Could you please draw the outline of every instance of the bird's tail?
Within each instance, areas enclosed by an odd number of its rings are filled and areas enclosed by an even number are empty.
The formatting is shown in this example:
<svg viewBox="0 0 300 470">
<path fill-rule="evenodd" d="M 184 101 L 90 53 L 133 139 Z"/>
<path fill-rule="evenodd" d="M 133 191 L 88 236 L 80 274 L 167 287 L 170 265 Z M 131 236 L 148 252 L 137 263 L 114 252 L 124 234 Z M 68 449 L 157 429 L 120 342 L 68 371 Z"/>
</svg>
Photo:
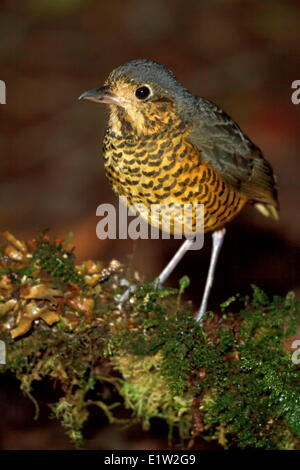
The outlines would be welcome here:
<svg viewBox="0 0 300 470">
<path fill-rule="evenodd" d="M 276 220 L 279 220 L 279 211 L 278 207 L 275 207 L 274 205 L 266 203 L 255 203 L 254 206 L 260 213 L 267 217 L 270 217 Z"/>
</svg>

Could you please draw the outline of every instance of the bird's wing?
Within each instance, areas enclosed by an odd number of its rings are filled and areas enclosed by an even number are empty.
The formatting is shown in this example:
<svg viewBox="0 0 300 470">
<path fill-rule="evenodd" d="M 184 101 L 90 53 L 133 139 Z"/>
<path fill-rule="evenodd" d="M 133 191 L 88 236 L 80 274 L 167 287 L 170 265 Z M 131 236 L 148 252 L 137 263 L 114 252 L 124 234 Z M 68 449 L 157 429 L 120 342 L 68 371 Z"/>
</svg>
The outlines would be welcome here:
<svg viewBox="0 0 300 470">
<path fill-rule="evenodd" d="M 277 211 L 278 207 L 277 196 L 276 183 L 273 171 L 270 165 L 265 159 L 260 151 L 241 130 L 237 124 L 223 111 L 213 103 L 200 97 L 197 102 L 198 106 L 198 111 L 193 120 L 193 127 L 189 137 L 190 142 L 198 148 L 201 154 L 201 160 L 216 169 L 225 181 L 247 195 L 250 201 L 257 204 L 260 211 L 260 205 L 265 206 L 266 211 L 265 215 L 270 215 L 277 219 Z"/>
</svg>

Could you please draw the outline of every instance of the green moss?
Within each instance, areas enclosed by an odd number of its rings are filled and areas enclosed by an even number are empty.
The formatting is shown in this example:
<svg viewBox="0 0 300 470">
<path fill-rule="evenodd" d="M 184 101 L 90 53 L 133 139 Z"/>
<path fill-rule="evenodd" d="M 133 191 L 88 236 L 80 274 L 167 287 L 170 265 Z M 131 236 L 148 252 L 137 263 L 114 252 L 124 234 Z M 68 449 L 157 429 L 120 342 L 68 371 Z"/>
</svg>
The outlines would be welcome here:
<svg viewBox="0 0 300 470">
<path fill-rule="evenodd" d="M 161 353 L 162 359 L 160 366 L 161 376 L 167 380 L 170 392 L 175 396 L 184 396 L 187 392 L 204 397 L 202 410 L 204 423 L 206 427 L 205 437 L 217 439 L 227 445 L 237 445 L 242 448 L 249 447 L 272 449 L 282 445 L 286 448 L 293 448 L 300 436 L 299 374 L 291 360 L 290 355 L 284 349 L 284 341 L 295 331 L 299 321 L 299 306 L 290 293 L 285 299 L 275 296 L 271 301 L 262 290 L 253 285 L 253 298 L 244 299 L 244 307 L 240 313 L 238 325 L 233 329 L 236 317 L 227 314 L 213 325 L 213 338 L 209 337 L 211 333 L 209 325 L 205 326 L 205 332 L 196 324 L 190 312 L 177 312 L 174 307 L 166 313 L 158 302 L 156 307 L 142 323 L 142 328 L 120 334 L 118 347 L 138 356 L 152 355 Z M 289 442 L 279 443 L 277 434 L 284 425 L 290 430 Z M 198 370 L 205 371 L 205 377 L 200 381 L 195 378 Z M 143 302 L 143 312 L 147 311 Z M 220 440 L 220 432 L 224 437 Z"/>
<path fill-rule="evenodd" d="M 42 235 L 41 234 L 36 243 L 36 248 L 33 253 L 32 260 L 32 265 L 28 268 L 32 268 L 32 266 L 41 268 L 44 273 L 52 276 L 55 281 L 59 281 L 64 283 L 68 283 L 72 282 L 82 287 L 84 284 L 83 278 L 76 271 L 74 265 L 75 257 L 72 251 L 66 250 L 61 241 L 54 242 Z"/>
<path fill-rule="evenodd" d="M 174 394 L 170 388 L 168 380 L 163 377 L 161 373 L 161 366 L 162 362 L 161 352 L 154 355 L 139 357 L 132 355 L 116 356 L 111 360 L 115 367 L 121 372 L 123 379 L 119 384 L 118 389 L 119 393 L 123 396 L 126 407 L 134 411 L 134 416 L 137 420 L 142 422 L 145 430 L 149 429 L 151 425 L 151 419 L 156 418 L 160 418 L 166 421 L 169 426 L 169 439 L 171 443 L 173 427 L 177 427 L 181 437 L 187 439 L 192 422 L 190 411 L 193 399 L 192 394 L 178 395 Z"/>
<path fill-rule="evenodd" d="M 0 265 L 0 276 L 5 275 L 11 275 L 15 276 L 15 280 L 20 283 L 24 277 L 31 277 L 36 270 L 40 270 L 41 276 L 49 275 L 55 283 L 68 283 L 72 282 L 83 287 L 84 283 L 82 276 L 75 270 L 75 258 L 72 247 L 69 251 L 66 246 L 71 244 L 68 240 L 63 242 L 60 240 L 51 238 L 43 232 L 39 234 L 38 238 L 31 241 L 30 246 L 32 252 L 28 258 L 26 264 L 22 261 L 15 261 L 4 254 L 5 245 L 0 246 L 0 258 L 5 262 Z"/>
<path fill-rule="evenodd" d="M 60 419 L 68 434 L 77 447 L 82 445 L 85 426 L 92 406 L 100 408 L 109 421 L 115 423 L 141 423 L 145 429 L 149 429 L 154 418 L 164 420 L 169 426 L 169 438 L 178 435 L 192 447 L 196 438 L 218 441 L 223 447 L 274 449 L 291 449 L 300 447 L 300 392 L 299 369 L 292 361 L 288 345 L 300 322 L 299 304 L 291 292 L 285 297 L 275 296 L 271 299 L 258 287 L 252 286 L 252 295 L 243 299 L 236 294 L 221 304 L 220 313 L 207 314 L 202 328 L 194 320 L 191 304 L 182 302 L 182 294 L 190 281 L 184 276 L 177 289 L 164 288 L 157 290 L 154 283 L 145 283 L 137 289 L 131 302 L 127 302 L 120 313 L 113 298 L 122 291 L 119 275 L 99 277 L 99 282 L 86 284 L 86 278 L 79 275 L 72 256 L 60 243 L 41 238 L 34 246 L 31 257 L 20 266 L 4 263 L 3 268 L 15 273 L 17 269 L 33 269 L 30 282 L 34 282 L 34 272 L 38 269 L 39 279 L 45 272 L 64 292 L 59 301 L 51 300 L 51 307 L 60 309 L 60 320 L 50 326 L 40 319 L 25 335 L 13 341 L 4 327 L 0 338 L 6 342 L 7 363 L 0 371 L 13 373 L 20 381 L 20 388 L 31 398 L 38 414 L 38 398 L 33 387 L 36 381 L 50 379 L 60 391 L 60 397 L 51 403 L 52 416 Z M 87 299 L 93 303 L 87 313 L 75 307 Z M 229 312 L 233 302 L 240 304 L 240 311 L 237 315 Z M 126 419 L 118 413 L 122 406 L 132 411 Z M 71 283 L 77 284 L 75 291 L 65 286 Z M 94 275 L 95 266 L 91 266 L 89 276 Z M 7 290 L 2 303 L 8 300 Z M 79 268 L 86 274 L 88 268 Z M 3 325 L 8 320 L 3 316 Z M 8 284 L 12 293 L 16 291 Z M 18 316 L 17 310 L 12 314 Z"/>
</svg>

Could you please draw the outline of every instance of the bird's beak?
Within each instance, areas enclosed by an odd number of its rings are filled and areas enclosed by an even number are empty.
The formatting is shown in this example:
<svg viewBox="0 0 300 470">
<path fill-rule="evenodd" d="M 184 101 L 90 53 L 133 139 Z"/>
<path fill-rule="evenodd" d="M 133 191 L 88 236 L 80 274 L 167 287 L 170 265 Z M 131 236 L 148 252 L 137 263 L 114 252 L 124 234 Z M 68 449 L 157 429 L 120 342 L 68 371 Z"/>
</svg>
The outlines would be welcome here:
<svg viewBox="0 0 300 470">
<path fill-rule="evenodd" d="M 120 105 L 118 98 L 116 95 L 114 95 L 109 86 L 101 86 L 103 87 L 96 88 L 86 91 L 80 95 L 78 99 L 80 100 L 82 99 L 86 99 L 99 103 L 113 104 Z"/>
</svg>

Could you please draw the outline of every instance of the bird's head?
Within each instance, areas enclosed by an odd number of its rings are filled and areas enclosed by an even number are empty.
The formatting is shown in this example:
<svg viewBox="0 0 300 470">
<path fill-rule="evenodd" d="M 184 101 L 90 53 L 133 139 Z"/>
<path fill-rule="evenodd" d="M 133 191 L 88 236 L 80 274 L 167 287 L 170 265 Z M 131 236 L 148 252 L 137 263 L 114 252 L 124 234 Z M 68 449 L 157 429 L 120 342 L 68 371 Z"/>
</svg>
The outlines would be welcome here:
<svg viewBox="0 0 300 470">
<path fill-rule="evenodd" d="M 84 92 L 78 99 L 87 99 L 99 103 L 104 103 L 110 106 L 110 125 L 114 130 L 127 129 L 128 132 L 140 134 L 151 134 L 163 131 L 169 126 L 184 121 L 188 114 L 189 109 L 193 109 L 189 102 L 194 98 L 177 80 L 171 71 L 163 65 L 149 60 L 134 60 L 117 68 L 111 73 L 103 86 Z M 125 121 L 127 125 L 123 126 Z"/>
</svg>

